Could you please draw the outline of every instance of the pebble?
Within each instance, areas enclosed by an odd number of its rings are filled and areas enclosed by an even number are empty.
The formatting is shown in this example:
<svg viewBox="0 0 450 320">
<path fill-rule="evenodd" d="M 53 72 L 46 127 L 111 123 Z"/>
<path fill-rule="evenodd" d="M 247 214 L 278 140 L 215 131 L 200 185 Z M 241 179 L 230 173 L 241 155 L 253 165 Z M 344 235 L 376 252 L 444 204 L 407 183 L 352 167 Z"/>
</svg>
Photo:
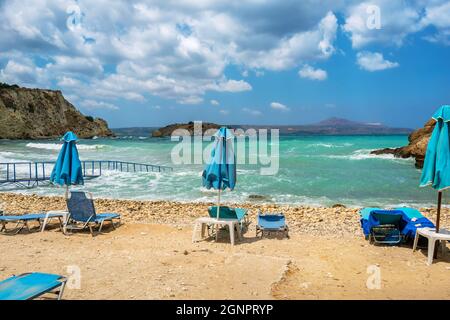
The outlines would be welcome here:
<svg viewBox="0 0 450 320">
<path fill-rule="evenodd" d="M 324 235 L 332 237 L 353 236 L 362 237 L 358 208 L 348 208 L 339 205 L 334 208 L 326 207 L 314 207 L 303 205 L 278 205 L 274 203 L 256 203 L 224 203 L 224 205 L 243 207 L 248 210 L 250 222 L 255 223 L 257 211 L 268 212 L 284 212 L 292 234 L 296 233 L 316 235 Z M 124 223 L 123 227 L 127 228 L 126 223 L 152 223 L 176 225 L 178 230 L 183 230 L 183 226 L 190 227 L 195 219 L 206 215 L 208 206 L 214 205 L 214 203 L 185 203 L 166 201 L 152 201 L 105 199 L 96 199 L 95 204 L 98 211 L 110 212 L 114 211 L 120 213 Z M 52 210 L 66 210 L 65 198 L 58 196 L 25 195 L 10 193 L 0 193 L 0 203 L 4 203 L 5 211 L 12 214 L 22 214 L 28 212 L 36 212 Z M 441 225 L 450 227 L 450 208 L 443 208 L 441 214 Z M 436 208 L 420 208 L 424 215 L 434 221 L 436 214 Z"/>
</svg>

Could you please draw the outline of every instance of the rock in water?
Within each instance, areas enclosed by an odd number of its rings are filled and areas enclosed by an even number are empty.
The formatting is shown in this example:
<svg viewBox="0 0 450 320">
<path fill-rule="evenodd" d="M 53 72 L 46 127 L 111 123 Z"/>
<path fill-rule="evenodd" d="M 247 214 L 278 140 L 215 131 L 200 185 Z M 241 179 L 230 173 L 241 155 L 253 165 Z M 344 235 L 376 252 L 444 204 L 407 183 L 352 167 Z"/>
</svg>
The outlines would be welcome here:
<svg viewBox="0 0 450 320">
<path fill-rule="evenodd" d="M 30 139 L 53 138 L 62 136 L 65 132 L 70 130 L 75 132 L 81 138 L 86 138 L 112 136 L 113 132 L 109 128 L 105 120 L 84 115 L 65 99 L 60 90 L 49 90 L 24 88 L 14 85 L 12 86 L 0 83 L 0 139 Z"/>
<path fill-rule="evenodd" d="M 409 144 L 406 146 L 398 148 L 388 148 L 376 150 L 372 151 L 371 154 L 392 154 L 397 157 L 403 158 L 414 157 L 415 159 L 415 164 L 416 168 L 422 168 L 429 139 L 434 128 L 436 122 L 434 119 L 430 119 L 424 126 L 425 127 L 416 130 L 408 136 Z"/>
</svg>

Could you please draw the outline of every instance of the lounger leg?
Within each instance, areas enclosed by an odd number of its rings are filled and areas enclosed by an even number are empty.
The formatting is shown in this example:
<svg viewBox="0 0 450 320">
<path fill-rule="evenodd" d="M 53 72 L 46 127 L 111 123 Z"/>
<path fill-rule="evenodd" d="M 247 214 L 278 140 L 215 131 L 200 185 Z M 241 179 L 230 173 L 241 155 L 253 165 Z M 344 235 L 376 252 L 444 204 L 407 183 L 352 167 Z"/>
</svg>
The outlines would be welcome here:
<svg viewBox="0 0 450 320">
<path fill-rule="evenodd" d="M 413 248 L 413 252 L 415 251 L 417 247 L 418 241 L 420 235 L 418 233 L 416 228 L 416 231 L 414 241 Z"/>
<path fill-rule="evenodd" d="M 100 224 L 100 226 L 98 231 L 100 234 L 103 226 L 104 220 L 102 220 Z"/>
<path fill-rule="evenodd" d="M 1 232 L 5 231 L 6 233 L 6 223 L 4 222 L 2 222 L 2 228 L 0 229 L 0 233 Z"/>
<path fill-rule="evenodd" d="M 436 240 L 434 238 L 430 237 L 429 239 L 428 237 L 428 259 L 427 264 L 430 265 L 432 264 L 433 260 L 435 244 Z"/>
<path fill-rule="evenodd" d="M 65 279 L 62 283 L 61 287 L 59 291 L 58 298 L 56 299 L 61 300 L 63 295 L 67 279 L 66 281 Z"/>
<path fill-rule="evenodd" d="M 90 225 L 88 226 L 90 230 L 91 235 L 94 236 L 94 234 L 93 230 L 92 225 L 88 224 Z"/>
<path fill-rule="evenodd" d="M 45 217 L 42 225 L 41 232 L 43 232 L 48 222 L 48 212 Z"/>
</svg>

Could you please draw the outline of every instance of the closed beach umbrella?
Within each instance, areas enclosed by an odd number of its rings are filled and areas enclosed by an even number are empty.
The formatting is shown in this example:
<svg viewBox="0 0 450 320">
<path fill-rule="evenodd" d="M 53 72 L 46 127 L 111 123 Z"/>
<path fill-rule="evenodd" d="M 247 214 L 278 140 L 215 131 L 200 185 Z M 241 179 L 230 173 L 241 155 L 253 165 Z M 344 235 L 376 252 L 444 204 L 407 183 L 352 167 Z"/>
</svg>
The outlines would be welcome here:
<svg viewBox="0 0 450 320">
<path fill-rule="evenodd" d="M 77 137 L 73 132 L 68 132 L 62 137 L 63 144 L 61 149 L 56 163 L 53 169 L 50 177 L 50 181 L 55 184 L 68 187 L 72 185 L 84 184 L 81 162 L 78 153 L 76 145 Z"/>
<path fill-rule="evenodd" d="M 228 128 L 222 126 L 215 135 L 215 140 L 211 154 L 209 164 L 207 164 L 202 174 L 203 186 L 210 190 L 212 188 L 218 191 L 217 218 L 219 218 L 220 202 L 220 193 L 227 188 L 233 190 L 236 183 L 236 159 L 233 147 L 233 142 L 234 136 Z"/>
<path fill-rule="evenodd" d="M 440 222 L 440 216 L 442 197 L 442 191 L 450 187 L 450 130 L 449 126 L 450 116 L 450 105 L 444 105 L 436 111 L 432 118 L 436 120 L 436 124 L 431 136 L 428 144 L 423 168 L 421 178 L 420 186 L 426 186 L 430 185 L 438 191 L 438 200 L 436 224 L 436 231 L 439 232 Z"/>
</svg>

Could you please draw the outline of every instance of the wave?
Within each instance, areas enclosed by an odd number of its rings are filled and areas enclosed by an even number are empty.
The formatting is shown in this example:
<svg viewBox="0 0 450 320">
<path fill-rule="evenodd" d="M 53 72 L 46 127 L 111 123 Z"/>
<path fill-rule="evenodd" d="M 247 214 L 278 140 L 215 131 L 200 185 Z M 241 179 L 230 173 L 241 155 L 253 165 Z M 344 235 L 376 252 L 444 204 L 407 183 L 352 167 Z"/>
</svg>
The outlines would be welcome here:
<svg viewBox="0 0 450 320">
<path fill-rule="evenodd" d="M 39 149 L 52 150 L 60 150 L 61 148 L 61 144 L 55 143 L 29 143 L 25 145 L 27 146 L 26 147 Z M 80 150 L 97 150 L 106 147 L 105 145 L 81 145 L 77 144 L 77 149 Z"/>
<path fill-rule="evenodd" d="M 372 149 L 362 149 L 354 151 L 352 154 L 346 155 L 330 155 L 324 156 L 328 158 L 338 159 L 357 160 L 378 159 L 390 160 L 401 161 L 411 161 L 411 159 L 407 158 L 400 158 L 396 157 L 392 154 L 371 154 Z"/>
<path fill-rule="evenodd" d="M 351 143 L 334 144 L 330 143 L 314 143 L 306 146 L 308 148 L 322 147 L 327 148 L 337 148 L 350 147 L 354 145 Z"/>
</svg>

